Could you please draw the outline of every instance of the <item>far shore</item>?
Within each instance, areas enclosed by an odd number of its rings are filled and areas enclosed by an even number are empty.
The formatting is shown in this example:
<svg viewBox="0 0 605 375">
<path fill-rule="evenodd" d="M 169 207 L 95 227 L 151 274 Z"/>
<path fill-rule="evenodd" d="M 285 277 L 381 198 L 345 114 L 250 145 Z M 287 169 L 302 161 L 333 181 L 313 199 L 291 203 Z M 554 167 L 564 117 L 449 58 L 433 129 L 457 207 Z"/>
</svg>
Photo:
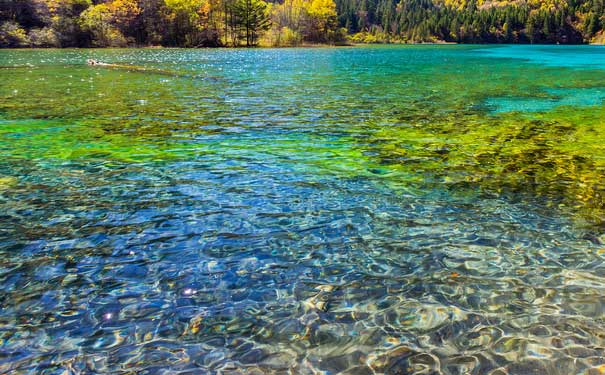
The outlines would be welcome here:
<svg viewBox="0 0 605 375">
<path fill-rule="evenodd" d="M 447 45 L 483 45 L 487 46 L 520 45 L 554 45 L 556 44 L 536 43 L 532 44 L 528 43 L 461 43 L 441 41 L 425 42 L 407 42 L 391 41 L 389 42 L 366 43 L 354 42 L 338 44 L 307 44 L 284 46 L 260 45 L 249 47 L 242 46 L 238 47 L 221 46 L 217 47 L 187 47 L 165 46 L 158 46 L 154 45 L 148 46 L 121 46 L 99 47 L 29 47 L 7 48 L 0 48 L 0 50 L 63 50 L 73 49 L 90 50 L 123 49 L 153 49 L 158 50 L 163 49 L 167 50 L 176 49 L 203 49 L 214 50 L 222 49 L 226 50 L 233 49 L 285 49 L 308 48 L 335 48 L 389 45 L 396 46 Z M 596 46 L 605 46 L 605 40 L 600 40 L 596 42 L 572 44 L 557 44 L 555 45 Z"/>
</svg>

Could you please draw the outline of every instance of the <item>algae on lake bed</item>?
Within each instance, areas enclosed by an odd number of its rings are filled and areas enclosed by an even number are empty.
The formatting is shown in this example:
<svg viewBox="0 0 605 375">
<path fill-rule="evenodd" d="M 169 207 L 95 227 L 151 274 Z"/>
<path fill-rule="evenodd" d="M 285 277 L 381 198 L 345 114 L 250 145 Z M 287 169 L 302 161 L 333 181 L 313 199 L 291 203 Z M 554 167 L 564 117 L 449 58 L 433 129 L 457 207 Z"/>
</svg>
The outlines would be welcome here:
<svg viewBox="0 0 605 375">
<path fill-rule="evenodd" d="M 0 50 L 0 71 L 0 272 L 1 372 L 59 373 L 65 371 L 104 373 L 173 371 L 215 373 L 460 373 L 561 374 L 598 372 L 605 364 L 602 314 L 604 218 L 605 110 L 599 93 L 605 85 L 605 51 L 594 47 L 376 46 L 335 49 L 157 50 Z M 83 65 L 88 58 L 143 67 L 137 72 Z M 578 50 L 593 56 L 590 65 L 572 58 Z"/>
<path fill-rule="evenodd" d="M 605 218 L 604 190 L 602 180 L 605 167 L 605 148 L 602 141 L 605 136 L 605 107 L 602 100 L 592 94 L 600 91 L 605 84 L 603 71 L 594 70 L 574 70 L 530 64 L 515 64 L 508 60 L 473 63 L 473 74 L 452 62 L 442 73 L 432 72 L 433 79 L 425 79 L 433 85 L 422 88 L 427 101 L 416 100 L 406 104 L 405 108 L 392 111 L 397 126 L 382 126 L 372 134 L 368 154 L 378 154 L 382 164 L 417 175 L 416 181 L 422 184 L 429 182 L 449 186 L 453 191 L 479 188 L 488 193 L 513 195 L 543 199 L 545 204 L 571 208 L 581 221 L 587 220 L 589 225 L 602 223 Z M 527 97 L 526 102 L 541 101 L 542 92 L 564 92 L 573 99 L 546 106 L 541 110 L 517 108 L 493 112 L 485 102 L 494 102 L 493 98 L 536 94 Z M 387 111 L 381 106 L 376 116 Z M 395 103 L 389 102 L 396 109 Z"/>
</svg>

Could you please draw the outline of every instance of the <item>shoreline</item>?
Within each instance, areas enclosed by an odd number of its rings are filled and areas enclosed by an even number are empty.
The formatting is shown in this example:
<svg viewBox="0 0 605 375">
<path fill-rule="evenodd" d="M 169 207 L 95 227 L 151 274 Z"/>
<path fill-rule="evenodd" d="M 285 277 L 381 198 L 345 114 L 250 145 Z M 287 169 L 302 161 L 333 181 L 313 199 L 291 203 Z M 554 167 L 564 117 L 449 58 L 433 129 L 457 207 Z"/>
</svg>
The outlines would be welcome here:
<svg viewBox="0 0 605 375">
<path fill-rule="evenodd" d="M 462 43 L 439 41 L 434 42 L 393 42 L 363 43 L 355 42 L 343 44 L 305 44 L 293 46 L 266 46 L 262 45 L 251 47 L 247 47 L 243 46 L 235 47 L 222 46 L 218 47 L 188 47 L 166 46 L 137 46 L 115 47 L 10 47 L 0 47 L 0 51 L 35 50 L 93 50 L 130 49 L 169 50 L 185 49 L 190 50 L 239 50 L 243 49 L 247 50 L 264 49 L 294 49 L 325 48 L 345 48 L 371 46 L 449 46 L 457 45 L 462 46 L 471 46 L 475 45 L 488 46 L 532 46 L 530 45 L 541 46 L 605 46 L 605 42 L 575 43 L 563 44 L 543 43 Z"/>
</svg>

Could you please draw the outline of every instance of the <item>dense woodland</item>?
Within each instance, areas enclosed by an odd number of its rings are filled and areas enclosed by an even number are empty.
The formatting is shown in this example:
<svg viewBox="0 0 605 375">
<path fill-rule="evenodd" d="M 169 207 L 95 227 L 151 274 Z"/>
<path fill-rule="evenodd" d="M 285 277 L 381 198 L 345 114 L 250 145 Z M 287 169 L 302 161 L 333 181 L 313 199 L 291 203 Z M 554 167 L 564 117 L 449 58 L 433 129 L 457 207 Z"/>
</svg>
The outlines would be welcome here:
<svg viewBox="0 0 605 375">
<path fill-rule="evenodd" d="M 366 43 L 385 42 L 529 43 L 581 43 L 602 41 L 605 22 L 605 0 L 336 0 L 278 0 L 266 2 L 262 0 L 0 0 L 0 47 L 99 47 L 154 46 L 204 47 L 269 45 L 276 46 L 291 46 L 312 43 L 342 44 L 349 41 Z"/>
</svg>

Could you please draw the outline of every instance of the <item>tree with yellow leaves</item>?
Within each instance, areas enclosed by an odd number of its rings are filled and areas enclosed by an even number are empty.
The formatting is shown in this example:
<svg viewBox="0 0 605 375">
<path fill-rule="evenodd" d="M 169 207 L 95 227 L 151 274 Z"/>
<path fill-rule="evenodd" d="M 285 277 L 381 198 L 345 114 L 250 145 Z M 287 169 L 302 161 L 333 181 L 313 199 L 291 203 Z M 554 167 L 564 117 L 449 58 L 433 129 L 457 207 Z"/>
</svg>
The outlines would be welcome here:
<svg viewBox="0 0 605 375">
<path fill-rule="evenodd" d="M 136 0 L 115 0 L 98 4 L 87 9 L 80 15 L 80 23 L 83 29 L 89 32 L 92 36 L 92 45 L 104 47 L 108 46 L 115 47 L 122 47 L 132 43 L 132 37 L 129 36 L 134 33 L 134 21 L 141 11 Z"/>
<path fill-rule="evenodd" d="M 336 10 L 336 6 L 333 0 L 312 0 L 307 3 L 307 9 L 309 20 L 306 37 L 310 40 L 322 42 L 328 41 L 330 31 L 336 28 L 336 19 L 337 15 Z"/>
<path fill-rule="evenodd" d="M 305 41 L 313 43 L 338 42 L 344 38 L 344 32 L 338 28 L 337 19 L 336 5 L 333 0 L 286 0 L 281 4 L 275 5 L 272 14 L 274 28 L 271 34 L 274 44 L 279 45 L 295 45 Z"/>
<path fill-rule="evenodd" d="M 170 27 L 169 36 L 170 44 L 178 46 L 192 47 L 203 46 L 218 46 L 220 43 L 218 32 L 218 27 L 212 15 L 213 11 L 212 3 L 208 0 L 164 0 L 167 11 L 167 20 Z"/>
</svg>

